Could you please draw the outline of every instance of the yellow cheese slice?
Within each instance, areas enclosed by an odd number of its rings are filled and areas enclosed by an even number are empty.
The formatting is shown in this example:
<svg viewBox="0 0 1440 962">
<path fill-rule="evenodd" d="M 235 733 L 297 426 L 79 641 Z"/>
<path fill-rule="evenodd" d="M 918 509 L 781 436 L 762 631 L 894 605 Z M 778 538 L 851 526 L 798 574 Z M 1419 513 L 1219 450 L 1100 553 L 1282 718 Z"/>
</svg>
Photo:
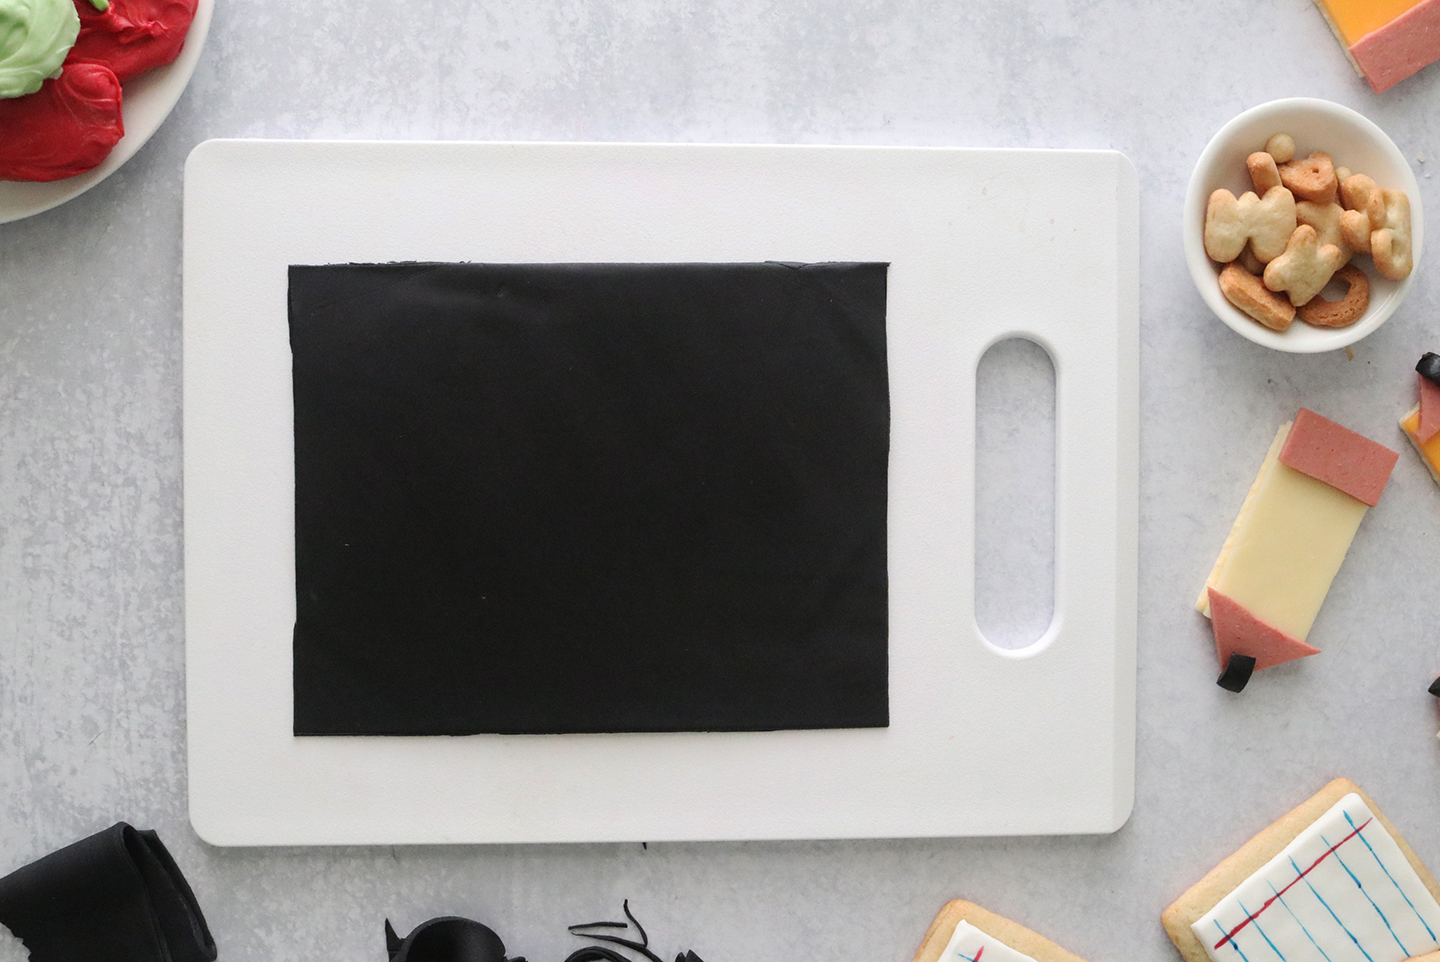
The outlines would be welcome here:
<svg viewBox="0 0 1440 962">
<path fill-rule="evenodd" d="M 1201 590 L 1195 606 L 1206 618 L 1211 617 L 1208 593 L 1210 588 L 1214 586 L 1227 560 L 1232 547 L 1252 506 L 1261 481 L 1266 475 L 1271 464 L 1276 462 L 1293 422 L 1286 422 L 1280 426 L 1260 470 L 1248 491 L 1246 497 L 1204 586 Z"/>
<path fill-rule="evenodd" d="M 1410 442 L 1422 459 L 1436 483 L 1440 485 L 1440 434 L 1433 435 L 1428 442 L 1421 443 L 1418 437 L 1420 410 L 1418 404 L 1400 420 L 1400 425 Z"/>
<path fill-rule="evenodd" d="M 1386 25 L 1418 4 L 1421 0 L 1316 0 L 1343 44 L 1348 47 L 1366 35 Z"/>
<path fill-rule="evenodd" d="M 1279 454 L 1289 430 L 1288 422 L 1280 428 L 1196 605 L 1208 617 L 1208 588 L 1212 588 L 1234 600 L 1262 621 L 1292 637 L 1305 640 L 1334 577 L 1340 567 L 1367 508 L 1366 504 L 1331 486 L 1280 463 Z"/>
</svg>

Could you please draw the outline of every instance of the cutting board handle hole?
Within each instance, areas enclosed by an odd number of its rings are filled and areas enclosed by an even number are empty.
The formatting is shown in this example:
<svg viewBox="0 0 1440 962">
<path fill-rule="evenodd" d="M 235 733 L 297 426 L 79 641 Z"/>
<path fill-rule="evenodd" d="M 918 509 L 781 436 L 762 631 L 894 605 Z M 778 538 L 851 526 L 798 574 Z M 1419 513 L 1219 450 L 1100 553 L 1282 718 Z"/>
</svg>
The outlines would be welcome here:
<svg viewBox="0 0 1440 962">
<path fill-rule="evenodd" d="M 1013 652 L 1029 647 L 1044 638 L 1054 619 L 1056 555 L 1056 369 L 1048 352 L 1032 339 L 1013 335 L 991 345 L 980 358 L 976 374 L 975 560 L 975 618 L 982 637 L 997 648 Z"/>
</svg>

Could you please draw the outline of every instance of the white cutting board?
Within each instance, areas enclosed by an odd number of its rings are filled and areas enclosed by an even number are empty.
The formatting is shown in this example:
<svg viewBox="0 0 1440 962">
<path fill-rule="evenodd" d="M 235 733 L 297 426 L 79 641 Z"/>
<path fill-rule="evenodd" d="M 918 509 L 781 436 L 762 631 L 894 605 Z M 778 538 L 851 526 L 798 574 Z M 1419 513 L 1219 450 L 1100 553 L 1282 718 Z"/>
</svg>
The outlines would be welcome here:
<svg viewBox="0 0 1440 962">
<path fill-rule="evenodd" d="M 1116 152 L 741 146 L 209 141 L 186 164 L 184 260 L 184 479 L 190 814 L 197 833 L 217 845 L 833 838 L 1112 832 L 1127 819 L 1133 800 L 1137 551 L 1138 198 L 1135 168 Z M 286 299 L 287 265 L 408 260 L 502 262 L 888 261 L 888 348 L 893 415 L 889 522 L 891 727 L 879 730 L 534 736 L 292 738 L 291 639 L 294 617 L 292 411 Z M 983 638 L 974 619 L 975 366 L 989 344 L 1015 333 L 1033 338 L 1052 353 L 1057 379 L 1056 618 L 1043 639 L 1023 651 L 1001 651 Z"/>
</svg>

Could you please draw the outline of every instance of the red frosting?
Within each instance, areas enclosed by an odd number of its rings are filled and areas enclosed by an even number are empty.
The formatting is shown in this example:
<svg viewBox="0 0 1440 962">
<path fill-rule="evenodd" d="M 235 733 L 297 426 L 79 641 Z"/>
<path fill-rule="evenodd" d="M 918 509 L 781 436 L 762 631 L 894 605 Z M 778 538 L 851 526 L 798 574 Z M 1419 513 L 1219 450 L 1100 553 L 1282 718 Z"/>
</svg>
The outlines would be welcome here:
<svg viewBox="0 0 1440 962">
<path fill-rule="evenodd" d="M 97 11 L 89 0 L 73 0 L 81 21 L 79 36 L 66 62 L 91 61 L 108 65 L 123 83 L 155 68 L 170 63 L 180 54 L 199 0 L 111 0 L 107 12 Z"/>
<path fill-rule="evenodd" d="M 1220 666 L 1224 669 L 1234 653 L 1256 658 L 1256 671 L 1318 653 L 1318 649 L 1277 629 L 1262 621 L 1242 605 L 1211 588 L 1208 592 L 1212 622 Z"/>
<path fill-rule="evenodd" d="M 0 180 L 53 181 L 77 175 L 100 165 L 123 135 L 121 83 L 107 66 L 90 63 L 67 63 L 60 78 L 45 81 L 39 93 L 0 101 Z"/>
</svg>

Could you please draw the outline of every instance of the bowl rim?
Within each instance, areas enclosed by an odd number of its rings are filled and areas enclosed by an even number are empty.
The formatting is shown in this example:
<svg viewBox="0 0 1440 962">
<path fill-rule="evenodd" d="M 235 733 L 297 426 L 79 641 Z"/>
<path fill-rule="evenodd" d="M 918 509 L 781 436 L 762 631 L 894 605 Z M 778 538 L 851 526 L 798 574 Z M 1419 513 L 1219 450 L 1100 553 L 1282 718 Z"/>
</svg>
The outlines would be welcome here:
<svg viewBox="0 0 1440 962">
<path fill-rule="evenodd" d="M 1415 269 L 1403 280 L 1384 306 L 1375 309 L 1354 325 L 1334 330 L 1334 337 L 1296 339 L 1264 327 L 1226 301 L 1216 282 L 1216 269 L 1203 247 L 1203 212 L 1211 192 L 1202 180 L 1215 164 L 1215 157 L 1228 149 L 1238 130 L 1259 118 L 1274 115 L 1278 123 L 1297 110 L 1327 115 L 1355 126 L 1372 139 L 1377 150 L 1388 155 L 1404 173 L 1400 186 L 1410 198 L 1414 260 L 1419 265 L 1423 241 L 1423 211 L 1419 185 L 1412 168 L 1394 141 L 1372 120 L 1350 107 L 1320 98 L 1296 97 L 1273 100 L 1252 107 L 1227 122 L 1212 137 L 1195 162 L 1187 189 L 1183 219 L 1184 245 L 1188 269 L 1200 295 L 1210 310 L 1233 330 L 1254 343 L 1288 353 L 1315 353 L 1346 348 L 1374 331 L 1391 316 L 1408 295 L 1416 276 Z"/>
</svg>

